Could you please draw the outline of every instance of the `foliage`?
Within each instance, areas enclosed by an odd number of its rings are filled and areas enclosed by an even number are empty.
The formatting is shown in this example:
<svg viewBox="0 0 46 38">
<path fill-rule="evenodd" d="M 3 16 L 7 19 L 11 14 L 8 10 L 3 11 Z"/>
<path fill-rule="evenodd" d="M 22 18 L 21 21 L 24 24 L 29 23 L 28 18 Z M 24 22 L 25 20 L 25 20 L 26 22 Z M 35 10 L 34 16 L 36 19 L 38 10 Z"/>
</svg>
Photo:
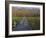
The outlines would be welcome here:
<svg viewBox="0 0 46 38">
<path fill-rule="evenodd" d="M 27 17 L 28 21 L 30 26 L 32 26 L 32 30 L 39 30 L 40 28 L 40 18 L 38 17 Z"/>
<path fill-rule="evenodd" d="M 13 27 L 17 25 L 20 21 L 22 18 L 23 17 L 17 17 L 13 16 L 12 19 L 12 25 Z"/>
</svg>

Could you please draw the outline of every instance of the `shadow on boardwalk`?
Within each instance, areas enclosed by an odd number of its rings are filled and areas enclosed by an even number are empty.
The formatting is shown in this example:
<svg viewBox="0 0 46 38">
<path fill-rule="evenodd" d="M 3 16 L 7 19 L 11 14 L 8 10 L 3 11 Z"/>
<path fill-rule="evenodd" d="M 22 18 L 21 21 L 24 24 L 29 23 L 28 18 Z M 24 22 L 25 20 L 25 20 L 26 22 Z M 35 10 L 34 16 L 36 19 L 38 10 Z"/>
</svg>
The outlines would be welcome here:
<svg viewBox="0 0 46 38">
<path fill-rule="evenodd" d="M 15 31 L 21 31 L 28 30 L 32 30 L 32 27 L 30 27 L 26 18 L 27 17 L 23 17 L 21 21 L 20 20 L 19 24 L 17 24 L 14 30 Z"/>
</svg>

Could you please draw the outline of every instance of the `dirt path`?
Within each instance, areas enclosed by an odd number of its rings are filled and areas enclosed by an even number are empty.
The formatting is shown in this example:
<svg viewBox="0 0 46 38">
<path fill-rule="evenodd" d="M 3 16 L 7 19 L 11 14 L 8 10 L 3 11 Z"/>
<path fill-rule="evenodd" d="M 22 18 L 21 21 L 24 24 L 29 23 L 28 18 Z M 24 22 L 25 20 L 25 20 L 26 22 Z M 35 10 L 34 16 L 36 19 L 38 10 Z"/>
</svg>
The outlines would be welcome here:
<svg viewBox="0 0 46 38">
<path fill-rule="evenodd" d="M 26 17 L 23 17 L 23 18 L 18 25 L 16 25 L 15 31 L 21 31 L 28 30 L 32 30 L 32 29 L 29 25 L 27 20 Z"/>
</svg>

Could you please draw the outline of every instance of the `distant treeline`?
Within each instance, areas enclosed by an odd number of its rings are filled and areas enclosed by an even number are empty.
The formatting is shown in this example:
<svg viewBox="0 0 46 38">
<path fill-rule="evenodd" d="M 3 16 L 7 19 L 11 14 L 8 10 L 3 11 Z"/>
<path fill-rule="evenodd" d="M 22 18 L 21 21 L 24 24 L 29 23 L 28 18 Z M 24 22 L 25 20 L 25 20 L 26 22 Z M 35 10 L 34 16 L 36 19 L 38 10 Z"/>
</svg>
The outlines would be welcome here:
<svg viewBox="0 0 46 38">
<path fill-rule="evenodd" d="M 16 10 L 15 8 L 15 12 L 13 9 L 12 11 L 12 15 L 15 16 L 28 16 L 26 17 L 30 16 L 28 17 L 33 16 L 40 16 L 40 10 L 38 9 L 30 9 L 32 10 L 26 9 L 22 9 Z"/>
</svg>

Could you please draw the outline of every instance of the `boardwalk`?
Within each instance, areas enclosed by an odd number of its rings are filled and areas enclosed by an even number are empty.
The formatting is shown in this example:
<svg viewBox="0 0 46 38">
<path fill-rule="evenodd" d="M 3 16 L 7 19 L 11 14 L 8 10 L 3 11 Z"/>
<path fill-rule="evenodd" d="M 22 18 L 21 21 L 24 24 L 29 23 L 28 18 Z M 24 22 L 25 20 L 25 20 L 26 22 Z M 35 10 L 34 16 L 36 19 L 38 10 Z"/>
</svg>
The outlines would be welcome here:
<svg viewBox="0 0 46 38">
<path fill-rule="evenodd" d="M 29 25 L 27 20 L 26 17 L 23 17 L 21 21 L 20 21 L 18 25 L 16 25 L 15 30 L 16 31 L 21 31 L 28 30 L 32 30 L 32 29 Z"/>
</svg>

